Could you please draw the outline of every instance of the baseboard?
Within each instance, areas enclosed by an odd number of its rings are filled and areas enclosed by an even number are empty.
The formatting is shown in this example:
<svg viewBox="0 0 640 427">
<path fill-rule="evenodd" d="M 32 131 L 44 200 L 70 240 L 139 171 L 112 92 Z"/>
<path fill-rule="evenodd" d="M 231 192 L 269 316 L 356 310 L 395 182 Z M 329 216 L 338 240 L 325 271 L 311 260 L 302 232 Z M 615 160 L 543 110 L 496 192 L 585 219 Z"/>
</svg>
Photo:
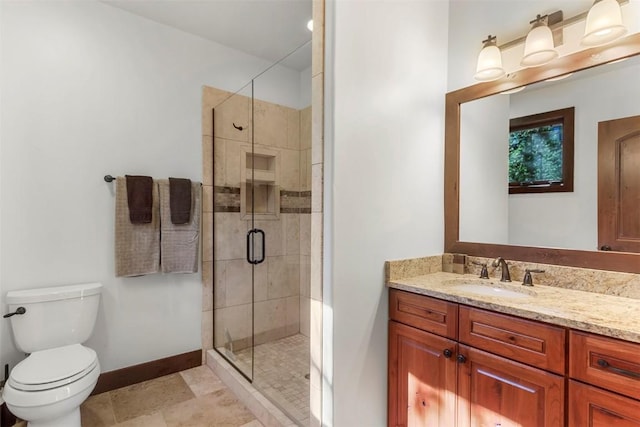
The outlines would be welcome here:
<svg viewBox="0 0 640 427">
<path fill-rule="evenodd" d="M 198 349 L 193 351 L 128 367 L 100 374 L 97 385 L 93 391 L 92 395 L 101 393 L 149 380 L 202 365 L 202 350 Z"/>
</svg>

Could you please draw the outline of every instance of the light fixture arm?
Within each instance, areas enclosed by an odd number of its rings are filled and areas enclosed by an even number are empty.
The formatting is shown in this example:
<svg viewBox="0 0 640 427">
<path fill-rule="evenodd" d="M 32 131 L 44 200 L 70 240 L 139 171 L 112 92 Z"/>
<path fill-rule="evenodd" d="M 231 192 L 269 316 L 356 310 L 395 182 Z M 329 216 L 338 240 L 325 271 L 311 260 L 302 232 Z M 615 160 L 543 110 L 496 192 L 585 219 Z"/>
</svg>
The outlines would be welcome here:
<svg viewBox="0 0 640 427">
<path fill-rule="evenodd" d="M 496 40 L 497 40 L 497 36 L 488 35 L 486 39 L 482 41 L 483 45 L 483 47 L 492 46 L 493 46 L 497 45 Z"/>
<path fill-rule="evenodd" d="M 546 14 L 542 16 L 539 14 L 537 14 L 537 17 L 533 20 L 529 22 L 529 24 L 533 24 L 533 28 L 543 25 L 546 25 L 548 20 L 548 14 Z"/>
</svg>

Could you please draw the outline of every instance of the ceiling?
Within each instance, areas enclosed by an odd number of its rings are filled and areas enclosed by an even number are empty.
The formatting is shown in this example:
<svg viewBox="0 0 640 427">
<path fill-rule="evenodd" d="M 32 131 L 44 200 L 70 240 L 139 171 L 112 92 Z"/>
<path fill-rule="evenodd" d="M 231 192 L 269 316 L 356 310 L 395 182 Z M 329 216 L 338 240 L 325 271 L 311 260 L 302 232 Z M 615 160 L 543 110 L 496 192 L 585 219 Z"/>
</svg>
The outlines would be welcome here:
<svg viewBox="0 0 640 427">
<path fill-rule="evenodd" d="M 101 0 L 105 3 L 148 19 L 161 23 L 267 60 L 274 63 L 311 39 L 311 34 L 305 26 L 312 15 L 312 0 L 181 0 L 177 1 L 163 0 Z M 311 43 L 307 43 L 300 51 L 284 60 L 282 64 L 291 68 L 301 71 L 311 66 Z"/>
</svg>

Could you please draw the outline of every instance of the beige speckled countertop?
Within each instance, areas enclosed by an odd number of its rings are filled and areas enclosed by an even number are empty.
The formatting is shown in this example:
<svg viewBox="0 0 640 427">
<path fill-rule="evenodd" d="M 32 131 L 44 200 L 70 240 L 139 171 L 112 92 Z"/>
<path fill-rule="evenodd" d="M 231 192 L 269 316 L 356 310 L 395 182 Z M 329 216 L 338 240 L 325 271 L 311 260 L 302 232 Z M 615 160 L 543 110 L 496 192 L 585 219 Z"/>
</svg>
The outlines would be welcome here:
<svg viewBox="0 0 640 427">
<path fill-rule="evenodd" d="M 524 287 L 518 282 L 502 283 L 495 279 L 479 279 L 477 275 L 438 272 L 404 279 L 389 280 L 388 287 L 459 303 L 571 328 L 640 343 L 640 300 L 629 298 L 555 287 L 539 285 L 532 287 Z M 455 288 L 458 284 L 479 284 L 529 295 L 522 298 L 505 296 L 482 295 Z M 497 289 L 496 294 L 502 292 Z"/>
</svg>

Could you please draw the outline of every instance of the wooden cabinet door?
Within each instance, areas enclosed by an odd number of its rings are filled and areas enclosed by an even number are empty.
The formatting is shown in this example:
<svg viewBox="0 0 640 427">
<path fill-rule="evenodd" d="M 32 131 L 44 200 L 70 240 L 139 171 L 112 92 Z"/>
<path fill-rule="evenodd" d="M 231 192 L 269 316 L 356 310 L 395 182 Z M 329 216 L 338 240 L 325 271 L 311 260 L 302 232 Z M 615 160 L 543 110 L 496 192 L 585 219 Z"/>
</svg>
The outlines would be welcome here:
<svg viewBox="0 0 640 427">
<path fill-rule="evenodd" d="M 630 252 L 640 252 L 640 173 L 640 116 L 635 116 L 614 120 L 606 121 L 598 123 L 598 247 L 602 250 L 608 250 Z"/>
<path fill-rule="evenodd" d="M 388 390 L 389 407 L 388 422 L 389 427 L 435 427 L 455 425 L 456 383 L 456 365 L 455 360 L 456 342 L 451 340 L 398 323 L 394 321 L 389 321 L 389 357 Z M 445 355 L 445 349 L 450 352 Z"/>
<path fill-rule="evenodd" d="M 569 427 L 640 427 L 640 401 L 621 396 L 598 388 L 580 383 L 574 380 L 569 380 Z"/>
<path fill-rule="evenodd" d="M 459 360 L 458 385 L 458 427 L 555 427 L 564 425 L 564 378 L 541 370 L 469 347 L 459 345 L 459 357 L 465 360 Z"/>
</svg>

